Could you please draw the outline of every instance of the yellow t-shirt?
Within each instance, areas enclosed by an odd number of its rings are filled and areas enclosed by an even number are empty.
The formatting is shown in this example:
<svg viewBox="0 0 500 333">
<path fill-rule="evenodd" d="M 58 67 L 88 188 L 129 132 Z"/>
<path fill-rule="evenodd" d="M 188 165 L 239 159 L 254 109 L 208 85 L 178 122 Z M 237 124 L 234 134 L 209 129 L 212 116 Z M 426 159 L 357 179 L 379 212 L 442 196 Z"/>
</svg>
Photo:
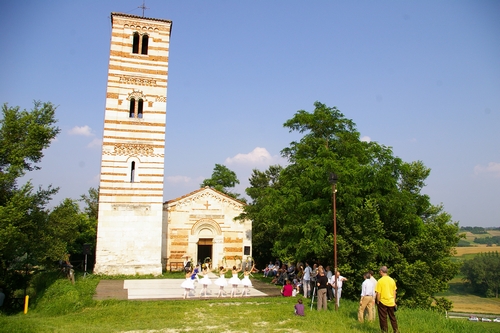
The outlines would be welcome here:
<svg viewBox="0 0 500 333">
<path fill-rule="evenodd" d="M 380 296 L 380 302 L 386 306 L 391 307 L 395 306 L 395 292 L 397 289 L 395 282 L 390 276 L 384 276 L 378 280 L 375 290 Z"/>
</svg>

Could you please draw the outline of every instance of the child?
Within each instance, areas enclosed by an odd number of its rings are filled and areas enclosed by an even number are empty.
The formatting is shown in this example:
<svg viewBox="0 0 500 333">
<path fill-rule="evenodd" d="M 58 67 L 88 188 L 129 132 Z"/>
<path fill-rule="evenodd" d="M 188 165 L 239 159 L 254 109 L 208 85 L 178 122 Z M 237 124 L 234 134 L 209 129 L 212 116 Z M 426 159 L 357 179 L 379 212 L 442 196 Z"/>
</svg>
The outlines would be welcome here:
<svg viewBox="0 0 500 333">
<path fill-rule="evenodd" d="M 231 294 L 231 298 L 234 296 L 236 296 L 237 290 L 238 285 L 241 283 L 240 279 L 238 278 L 238 274 L 241 270 L 241 268 L 237 269 L 236 266 L 233 266 L 232 271 L 232 276 L 229 281 L 229 285 L 230 283 L 232 286 Z"/>
<path fill-rule="evenodd" d="M 255 265 L 253 265 L 251 270 L 248 270 L 248 268 L 245 270 L 243 279 L 241 281 L 244 287 L 244 291 L 242 292 L 241 297 L 244 295 L 247 296 L 249 296 L 249 287 L 253 286 L 252 285 L 251 280 L 250 282 L 249 276 L 254 268 L 255 268 Z"/>
<path fill-rule="evenodd" d="M 211 284 L 213 284 L 208 276 L 208 265 L 205 265 L 203 269 L 203 274 L 202 272 L 203 278 L 199 281 L 203 286 L 203 288 L 201 292 L 200 291 L 200 296 L 201 298 L 203 293 L 206 298 L 207 296 L 207 286 Z"/>
<path fill-rule="evenodd" d="M 299 298 L 297 303 L 294 307 L 295 313 L 295 315 L 302 316 L 304 316 L 304 306 L 301 298 Z"/>
<path fill-rule="evenodd" d="M 181 285 L 181 287 L 185 289 L 183 296 L 184 299 L 188 296 L 189 292 L 194 289 L 194 285 L 192 277 L 192 272 L 190 271 L 188 271 L 185 276 L 186 279 L 185 280 Z"/>
<path fill-rule="evenodd" d="M 225 296 L 224 287 L 228 285 L 228 284 L 225 278 L 225 273 L 228 271 L 222 266 L 220 266 L 219 271 L 219 278 L 214 283 L 220 287 L 218 297 Z"/>
</svg>

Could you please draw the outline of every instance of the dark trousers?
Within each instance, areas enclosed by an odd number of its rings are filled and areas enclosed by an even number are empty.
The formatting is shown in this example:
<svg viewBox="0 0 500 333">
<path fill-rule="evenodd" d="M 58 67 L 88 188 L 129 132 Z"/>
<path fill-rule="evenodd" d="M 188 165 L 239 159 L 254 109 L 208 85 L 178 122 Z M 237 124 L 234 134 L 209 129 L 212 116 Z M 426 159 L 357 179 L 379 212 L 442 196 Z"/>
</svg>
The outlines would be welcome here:
<svg viewBox="0 0 500 333">
<path fill-rule="evenodd" d="M 387 316 L 389 316 L 393 330 L 396 333 L 398 332 L 398 327 L 395 315 L 395 307 L 390 307 L 386 306 L 380 302 L 379 302 L 377 307 L 378 311 L 380 328 L 383 332 L 388 332 L 388 329 Z"/>
<path fill-rule="evenodd" d="M 334 298 L 333 293 L 333 289 L 331 285 L 329 283 L 327 286 L 327 296 L 328 300 L 332 300 Z"/>
</svg>

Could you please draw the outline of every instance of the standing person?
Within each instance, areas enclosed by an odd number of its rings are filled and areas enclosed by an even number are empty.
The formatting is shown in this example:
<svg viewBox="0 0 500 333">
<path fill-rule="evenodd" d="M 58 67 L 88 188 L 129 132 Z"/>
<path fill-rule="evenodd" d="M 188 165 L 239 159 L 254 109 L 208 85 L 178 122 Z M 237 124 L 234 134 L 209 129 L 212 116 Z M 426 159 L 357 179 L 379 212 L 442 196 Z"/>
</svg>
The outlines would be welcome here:
<svg viewBox="0 0 500 333">
<path fill-rule="evenodd" d="M 330 266 L 326 266 L 326 276 L 328 280 L 327 289 L 327 297 L 328 301 L 331 301 L 333 298 L 333 293 L 332 289 L 333 287 L 331 283 L 333 275 L 332 270 L 331 272 Z"/>
<path fill-rule="evenodd" d="M 336 286 L 334 285 L 333 285 L 336 290 L 335 292 L 338 293 L 333 295 L 336 297 L 337 307 L 339 307 L 340 300 L 342 291 L 343 282 L 348 280 L 348 279 L 340 275 L 340 271 L 337 271 L 335 275 L 336 277 L 333 282 L 337 284 Z"/>
<path fill-rule="evenodd" d="M 325 274 L 323 267 L 324 266 L 319 266 L 318 269 L 318 273 L 316 277 L 317 293 L 317 310 L 319 311 L 328 309 L 327 297 L 326 292 L 327 294 L 327 285 L 328 281 Z"/>
<path fill-rule="evenodd" d="M 249 271 L 249 268 L 247 267 L 244 272 L 244 276 L 241 282 L 244 287 L 244 291 L 242 292 L 241 297 L 245 295 L 245 296 L 249 296 L 249 287 L 253 286 L 252 285 L 252 284 L 249 277 L 252 271 L 255 267 L 255 265 L 254 263 L 252 267 Z"/>
<path fill-rule="evenodd" d="M 312 273 L 311 267 L 310 267 L 308 262 L 305 263 L 306 266 L 304 270 L 303 277 L 303 281 L 302 285 L 303 287 L 304 297 L 309 298 L 310 296 L 310 291 L 311 293 L 310 287 L 311 271 Z"/>
<path fill-rule="evenodd" d="M 192 273 L 191 271 L 187 271 L 185 275 L 185 280 L 181 285 L 182 288 L 184 288 L 184 292 L 183 296 L 184 300 L 189 294 L 191 290 L 194 290 L 194 283 L 192 277 Z"/>
<path fill-rule="evenodd" d="M 374 272 L 371 270 L 369 272 L 370 276 L 370 280 L 372 283 L 375 291 L 377 285 L 377 281 L 374 276 Z M 375 311 L 376 295 L 374 294 L 373 300 L 371 305 L 372 307 L 372 314 L 373 316 L 371 320 L 375 321 Z"/>
<path fill-rule="evenodd" d="M 382 266 L 379 272 L 382 277 L 378 280 L 377 285 L 375 289 L 377 302 L 380 328 L 384 332 L 388 332 L 387 316 L 389 316 L 393 330 L 396 333 L 398 332 L 398 326 L 395 314 L 396 304 L 396 292 L 397 288 L 395 282 L 388 274 L 388 270 L 386 266 Z"/>
<path fill-rule="evenodd" d="M 295 314 L 296 315 L 300 316 L 304 316 L 305 315 L 304 310 L 304 306 L 301 298 L 299 298 L 296 305 L 294 306 Z"/>
<path fill-rule="evenodd" d="M 219 271 L 219 277 L 214 283 L 220 287 L 218 297 L 225 296 L 224 287 L 228 285 L 228 284 L 225 278 L 225 273 L 228 271 L 222 266 L 220 266 Z"/>
<path fill-rule="evenodd" d="M 231 298 L 236 295 L 238 286 L 241 282 L 242 281 L 238 278 L 238 274 L 241 270 L 241 268 L 237 269 L 236 266 L 233 266 L 232 271 L 232 276 L 229 281 L 229 285 L 230 283 L 232 285 L 231 294 Z"/>
<path fill-rule="evenodd" d="M 207 286 L 213 284 L 208 276 L 209 268 L 208 270 L 208 265 L 204 264 L 203 270 L 202 272 L 203 278 L 198 282 L 201 283 L 203 287 L 202 286 L 202 291 L 200 291 L 200 296 L 201 298 L 203 293 L 205 297 L 209 296 L 207 294 Z"/>
<path fill-rule="evenodd" d="M 317 285 L 317 284 L 318 265 L 315 263 L 314 263 L 311 272 L 311 278 L 310 280 L 311 284 L 311 288 L 313 291 L 314 293 L 314 289 Z"/>
<path fill-rule="evenodd" d="M 368 272 L 364 274 L 364 282 L 362 283 L 361 294 L 360 304 L 358 312 L 358 321 L 362 323 L 364 322 L 364 314 L 366 308 L 368 311 L 368 320 L 370 321 L 374 320 L 374 317 L 372 305 L 375 293 L 374 285 L 370 279 L 370 273 Z"/>
</svg>

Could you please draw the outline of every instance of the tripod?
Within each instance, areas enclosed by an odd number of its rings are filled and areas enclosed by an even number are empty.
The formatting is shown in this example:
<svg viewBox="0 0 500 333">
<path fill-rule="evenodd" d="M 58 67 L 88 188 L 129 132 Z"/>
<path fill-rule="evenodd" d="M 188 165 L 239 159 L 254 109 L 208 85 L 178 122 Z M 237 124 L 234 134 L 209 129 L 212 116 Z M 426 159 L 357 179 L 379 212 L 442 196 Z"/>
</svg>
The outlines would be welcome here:
<svg viewBox="0 0 500 333">
<path fill-rule="evenodd" d="M 313 289 L 313 291 L 311 299 L 311 305 L 310 309 L 312 310 L 314 302 L 314 298 L 317 293 L 317 286 L 315 282 Z"/>
</svg>

